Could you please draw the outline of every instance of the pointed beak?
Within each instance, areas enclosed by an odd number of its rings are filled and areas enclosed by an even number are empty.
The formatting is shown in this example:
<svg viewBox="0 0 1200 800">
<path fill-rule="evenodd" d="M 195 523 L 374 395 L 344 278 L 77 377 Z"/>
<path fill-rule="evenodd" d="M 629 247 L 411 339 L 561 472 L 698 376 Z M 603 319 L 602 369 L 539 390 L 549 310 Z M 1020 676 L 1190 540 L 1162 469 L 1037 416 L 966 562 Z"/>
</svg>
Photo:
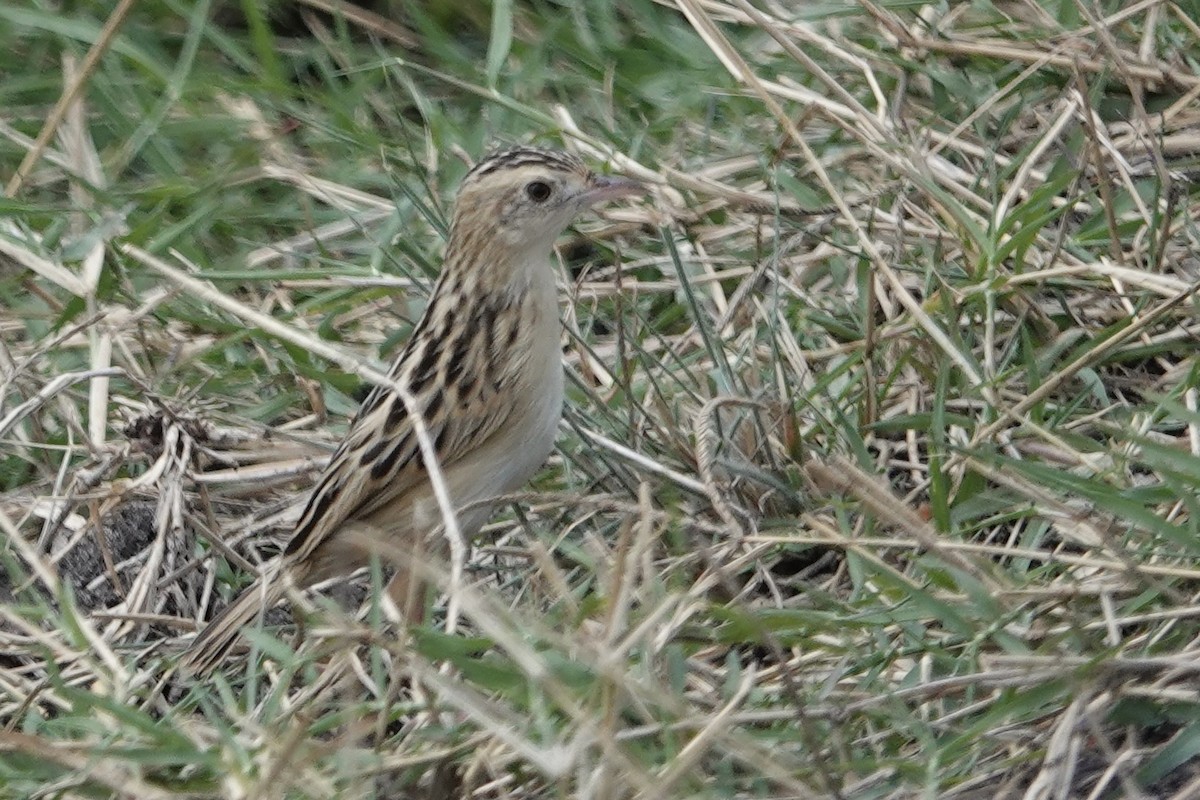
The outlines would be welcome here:
<svg viewBox="0 0 1200 800">
<path fill-rule="evenodd" d="M 610 200 L 633 196 L 643 195 L 646 190 L 645 186 L 639 182 L 631 179 L 620 177 L 596 176 L 589 183 L 589 187 L 581 194 L 581 199 L 586 206 Z"/>
</svg>

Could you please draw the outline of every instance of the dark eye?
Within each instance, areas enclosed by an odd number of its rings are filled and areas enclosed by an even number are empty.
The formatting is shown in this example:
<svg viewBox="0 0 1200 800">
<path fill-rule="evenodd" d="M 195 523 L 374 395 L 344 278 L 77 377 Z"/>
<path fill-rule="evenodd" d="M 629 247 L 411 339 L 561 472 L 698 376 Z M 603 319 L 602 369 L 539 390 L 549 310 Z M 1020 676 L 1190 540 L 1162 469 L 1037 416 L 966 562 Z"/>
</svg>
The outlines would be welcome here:
<svg viewBox="0 0 1200 800">
<path fill-rule="evenodd" d="M 526 185 L 525 190 L 528 197 L 534 201 L 540 203 L 546 201 L 552 193 L 552 189 L 550 185 L 541 181 L 533 181 Z"/>
</svg>

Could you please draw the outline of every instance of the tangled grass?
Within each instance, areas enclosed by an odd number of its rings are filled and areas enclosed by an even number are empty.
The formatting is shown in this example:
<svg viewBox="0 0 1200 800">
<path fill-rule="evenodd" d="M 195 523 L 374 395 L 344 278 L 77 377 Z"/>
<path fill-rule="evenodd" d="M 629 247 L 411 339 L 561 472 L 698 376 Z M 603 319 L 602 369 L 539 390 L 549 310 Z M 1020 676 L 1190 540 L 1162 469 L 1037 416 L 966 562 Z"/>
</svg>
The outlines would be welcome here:
<svg viewBox="0 0 1200 800">
<path fill-rule="evenodd" d="M 1198 369 L 1200 11 L 1194 2 L 897 4 L 715 0 L 383 4 L 76 3 L 72 13 L 32 0 L 0 7 L 0 163 L 6 188 L 0 237 L 0 651 L 0 785 L 14 797 L 1181 798 L 1200 796 L 1200 537 Z M 403 630 L 371 598 L 385 564 L 323 594 L 299 599 L 305 637 L 277 610 L 214 681 L 181 678 L 174 663 L 192 631 L 276 550 L 371 374 L 406 338 L 436 270 L 449 193 L 470 162 L 495 141 L 554 143 L 653 186 L 646 203 L 607 209 L 575 228 L 558 249 L 569 400 L 558 450 L 536 481 L 499 513 L 457 577 L 432 564 L 446 600 L 427 625 Z"/>
</svg>

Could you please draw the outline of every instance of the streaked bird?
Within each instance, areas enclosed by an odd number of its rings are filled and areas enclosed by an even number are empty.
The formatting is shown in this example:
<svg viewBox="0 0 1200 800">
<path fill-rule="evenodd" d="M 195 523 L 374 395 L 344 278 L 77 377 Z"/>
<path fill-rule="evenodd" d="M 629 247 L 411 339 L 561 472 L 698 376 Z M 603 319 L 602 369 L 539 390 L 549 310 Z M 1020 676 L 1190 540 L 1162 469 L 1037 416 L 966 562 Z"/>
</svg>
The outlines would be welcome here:
<svg viewBox="0 0 1200 800">
<path fill-rule="evenodd" d="M 476 164 L 463 180 L 455 205 L 442 270 L 423 315 L 388 374 L 416 401 L 410 410 L 393 389 L 378 385 L 368 396 L 311 494 L 283 554 L 203 629 L 182 659 L 185 671 L 198 676 L 210 671 L 223 660 L 241 628 L 263 609 L 279 602 L 289 584 L 300 588 L 350 572 L 368 563 L 372 550 L 364 541 L 415 554 L 443 522 L 414 429 L 413 413 L 419 414 L 431 439 L 463 536 L 473 536 L 492 514 L 490 499 L 521 487 L 542 464 L 551 451 L 562 408 L 563 390 L 557 293 L 549 259 L 556 239 L 581 212 L 595 204 L 641 193 L 641 185 L 629 179 L 596 175 L 572 154 L 520 145 L 493 153 Z M 411 610 L 421 581 L 402 563 L 388 591 L 402 609 Z"/>
</svg>

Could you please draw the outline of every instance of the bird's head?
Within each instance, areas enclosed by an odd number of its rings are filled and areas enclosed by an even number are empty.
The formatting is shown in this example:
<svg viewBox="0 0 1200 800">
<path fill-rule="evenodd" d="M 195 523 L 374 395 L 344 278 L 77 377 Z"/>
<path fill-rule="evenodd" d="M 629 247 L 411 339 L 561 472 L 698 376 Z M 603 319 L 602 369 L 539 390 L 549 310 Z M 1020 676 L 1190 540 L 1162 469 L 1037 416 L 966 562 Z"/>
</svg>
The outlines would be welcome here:
<svg viewBox="0 0 1200 800">
<path fill-rule="evenodd" d="M 597 175 L 573 155 L 557 150 L 518 146 L 494 152 L 475 165 L 463 180 L 455 206 L 450 235 L 450 249 L 460 256 L 471 251 L 488 250 L 492 261 L 544 262 L 556 238 L 584 210 L 598 203 L 642 193 L 642 185 L 630 179 Z"/>
</svg>

